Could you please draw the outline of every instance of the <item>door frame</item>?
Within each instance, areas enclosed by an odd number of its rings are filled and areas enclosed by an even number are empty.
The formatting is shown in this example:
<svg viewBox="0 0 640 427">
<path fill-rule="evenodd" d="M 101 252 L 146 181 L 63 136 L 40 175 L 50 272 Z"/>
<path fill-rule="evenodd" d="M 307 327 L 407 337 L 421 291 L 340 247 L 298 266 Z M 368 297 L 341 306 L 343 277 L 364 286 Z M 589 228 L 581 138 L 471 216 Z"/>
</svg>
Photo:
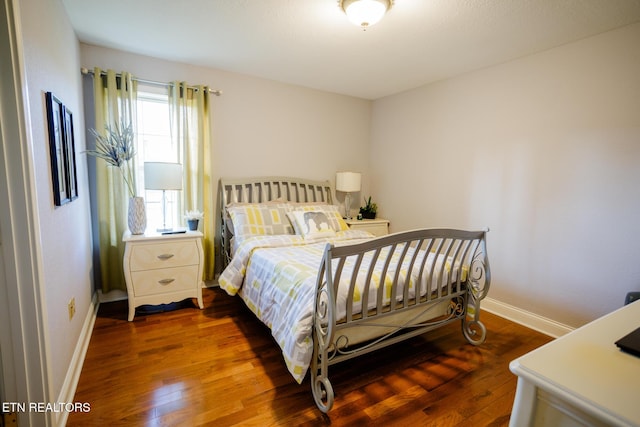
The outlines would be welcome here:
<svg viewBox="0 0 640 427">
<path fill-rule="evenodd" d="M 6 0 L 0 8 L 0 62 L 0 252 L 3 268 L 0 280 L 0 332 L 0 361 L 1 399 L 6 402 L 29 403 L 54 401 L 51 386 L 49 354 L 46 336 L 46 313 L 44 299 L 38 211 L 36 197 L 32 136 L 30 132 L 30 121 L 26 73 L 24 69 L 23 43 L 20 23 L 19 0 Z M 28 412 L 18 413 L 18 425 L 53 425 L 51 413 Z"/>
</svg>

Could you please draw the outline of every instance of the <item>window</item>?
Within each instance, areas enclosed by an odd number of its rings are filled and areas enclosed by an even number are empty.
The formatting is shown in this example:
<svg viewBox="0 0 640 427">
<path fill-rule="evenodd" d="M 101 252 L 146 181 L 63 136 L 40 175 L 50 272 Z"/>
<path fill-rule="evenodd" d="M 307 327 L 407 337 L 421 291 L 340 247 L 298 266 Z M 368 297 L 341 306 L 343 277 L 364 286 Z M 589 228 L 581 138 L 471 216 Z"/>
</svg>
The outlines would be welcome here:
<svg viewBox="0 0 640 427">
<path fill-rule="evenodd" d="M 171 134 L 168 94 L 166 88 L 146 87 L 139 87 L 137 94 L 137 111 L 136 124 L 138 145 L 137 146 L 139 162 L 137 171 L 139 192 L 144 195 L 146 204 L 147 224 L 147 230 L 153 230 L 164 228 L 163 219 L 163 192 L 159 190 L 145 190 L 143 176 L 144 162 L 165 162 L 180 163 L 180 156 L 179 147 L 176 141 L 172 141 Z M 181 212 L 182 212 L 179 191 L 166 191 L 166 227 L 177 227 L 182 223 Z"/>
</svg>

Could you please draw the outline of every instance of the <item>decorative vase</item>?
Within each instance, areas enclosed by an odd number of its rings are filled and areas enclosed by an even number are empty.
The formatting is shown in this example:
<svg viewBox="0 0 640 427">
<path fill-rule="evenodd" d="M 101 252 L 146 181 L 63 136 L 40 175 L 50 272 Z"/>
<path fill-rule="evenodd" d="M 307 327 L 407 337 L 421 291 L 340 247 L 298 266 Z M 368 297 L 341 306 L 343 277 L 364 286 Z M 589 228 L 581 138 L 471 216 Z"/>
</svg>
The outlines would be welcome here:
<svg viewBox="0 0 640 427">
<path fill-rule="evenodd" d="M 146 227 L 146 217 L 145 206 L 143 197 L 132 197 L 129 199 L 128 214 L 128 225 L 130 233 L 135 235 L 144 234 Z"/>
<path fill-rule="evenodd" d="M 194 231 L 198 229 L 199 220 L 197 219 L 188 219 L 187 222 L 189 230 Z"/>
</svg>

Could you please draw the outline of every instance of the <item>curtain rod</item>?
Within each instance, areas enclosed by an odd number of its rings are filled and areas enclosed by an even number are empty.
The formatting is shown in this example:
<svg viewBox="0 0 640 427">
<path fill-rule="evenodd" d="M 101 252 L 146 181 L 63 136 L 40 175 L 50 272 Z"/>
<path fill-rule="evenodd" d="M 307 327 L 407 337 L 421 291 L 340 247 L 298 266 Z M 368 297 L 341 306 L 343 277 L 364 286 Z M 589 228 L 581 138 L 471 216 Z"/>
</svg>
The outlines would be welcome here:
<svg viewBox="0 0 640 427">
<path fill-rule="evenodd" d="M 157 86 L 168 87 L 172 86 L 172 83 L 167 83 L 149 80 L 137 78 L 138 77 L 132 77 L 132 79 L 140 83 Z M 94 74 L 94 71 L 83 67 L 81 69 L 81 73 L 85 75 L 90 74 Z M 209 89 L 209 93 L 218 96 L 222 94 L 222 90 Z M 106 72 L 102 71 L 100 75 L 106 75 Z M 121 76 L 120 73 L 116 73 L 117 78 Z M 198 89 L 190 85 L 189 88 L 194 89 Z"/>
</svg>

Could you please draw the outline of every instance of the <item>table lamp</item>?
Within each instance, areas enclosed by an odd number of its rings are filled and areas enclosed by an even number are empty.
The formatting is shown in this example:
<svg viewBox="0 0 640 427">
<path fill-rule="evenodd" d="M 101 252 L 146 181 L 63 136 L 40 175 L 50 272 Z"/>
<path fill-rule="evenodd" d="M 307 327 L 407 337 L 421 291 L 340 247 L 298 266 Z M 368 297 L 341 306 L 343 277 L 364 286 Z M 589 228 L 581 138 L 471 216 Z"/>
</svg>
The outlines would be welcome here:
<svg viewBox="0 0 640 427">
<path fill-rule="evenodd" d="M 347 193 L 345 197 L 345 219 L 352 219 L 350 214 L 351 196 L 351 192 L 359 192 L 361 188 L 361 174 L 356 172 L 337 172 L 336 177 L 336 190 Z"/>
<path fill-rule="evenodd" d="M 150 190 L 162 190 L 163 220 L 163 227 L 156 230 L 160 232 L 172 231 L 172 227 L 167 227 L 166 220 L 166 190 L 182 190 L 183 175 L 182 170 L 182 165 L 177 163 L 157 162 L 144 162 L 144 173 L 145 189 Z"/>
</svg>

